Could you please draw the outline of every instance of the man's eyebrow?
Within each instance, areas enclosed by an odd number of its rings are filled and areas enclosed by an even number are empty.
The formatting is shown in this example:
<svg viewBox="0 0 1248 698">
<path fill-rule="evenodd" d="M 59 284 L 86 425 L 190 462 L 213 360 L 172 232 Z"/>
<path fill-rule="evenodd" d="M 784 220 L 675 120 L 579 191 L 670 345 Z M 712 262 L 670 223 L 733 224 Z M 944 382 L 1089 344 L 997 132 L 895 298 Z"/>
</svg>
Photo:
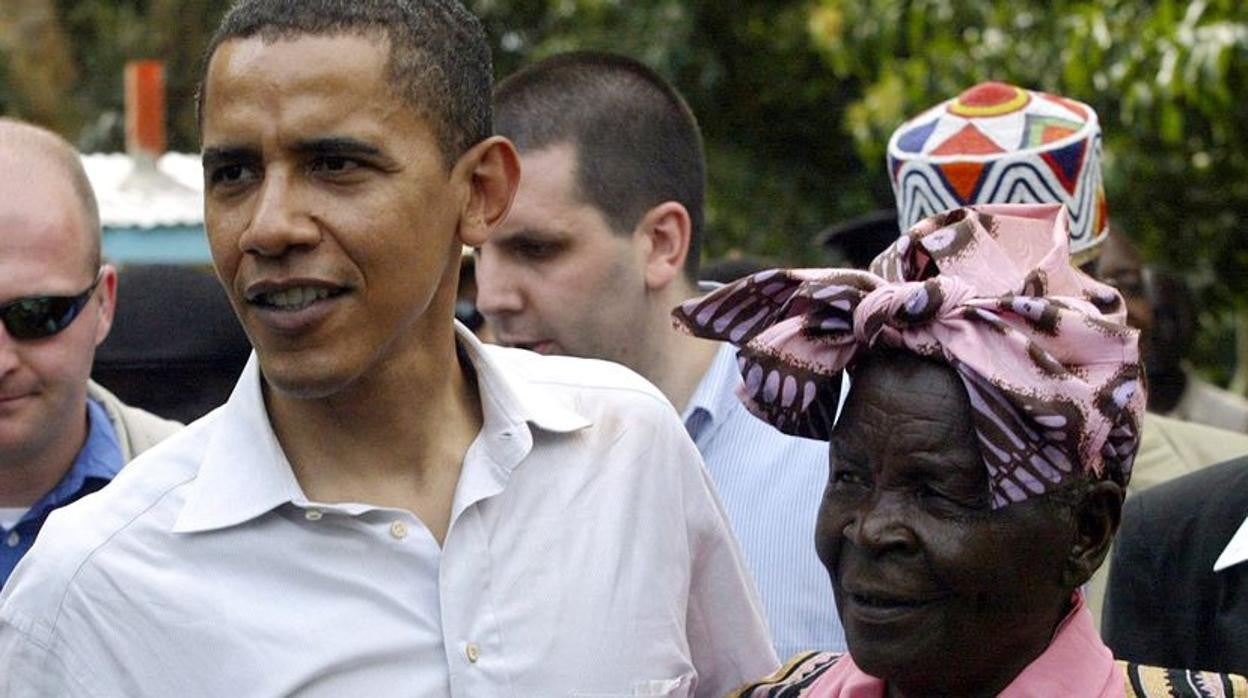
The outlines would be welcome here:
<svg viewBox="0 0 1248 698">
<path fill-rule="evenodd" d="M 205 170 L 214 168 L 225 163 L 234 163 L 252 161 L 259 159 L 258 153 L 252 148 L 244 146 L 217 146 L 205 147 L 202 153 L 201 160 L 202 166 Z"/>
<path fill-rule="evenodd" d="M 509 241 L 524 241 L 557 242 L 570 238 L 572 235 L 561 228 L 544 228 L 526 227 L 516 231 L 505 237 L 499 236 L 500 241 L 504 242 Z"/>
<path fill-rule="evenodd" d="M 292 150 L 303 155 L 342 156 L 364 156 L 379 157 L 383 155 L 381 149 L 375 146 L 353 138 L 345 137 L 327 137 L 300 141 L 294 144 Z"/>
</svg>

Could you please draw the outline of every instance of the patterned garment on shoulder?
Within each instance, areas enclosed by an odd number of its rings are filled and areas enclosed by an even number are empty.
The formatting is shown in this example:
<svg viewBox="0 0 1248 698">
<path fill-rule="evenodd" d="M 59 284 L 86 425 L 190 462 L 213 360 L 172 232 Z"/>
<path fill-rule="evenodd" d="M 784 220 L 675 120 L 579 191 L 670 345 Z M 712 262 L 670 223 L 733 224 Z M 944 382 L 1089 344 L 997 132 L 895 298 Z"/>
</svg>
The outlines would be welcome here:
<svg viewBox="0 0 1248 698">
<path fill-rule="evenodd" d="M 808 652 L 794 656 L 778 670 L 769 676 L 741 687 L 727 698 L 801 698 L 813 696 L 811 692 L 818 680 L 844 656 L 842 653 L 816 652 Z"/>
<path fill-rule="evenodd" d="M 1154 667 L 1119 661 L 1119 665 L 1126 676 L 1126 698 L 1237 698 L 1248 696 L 1248 679 L 1241 675 Z"/>
</svg>

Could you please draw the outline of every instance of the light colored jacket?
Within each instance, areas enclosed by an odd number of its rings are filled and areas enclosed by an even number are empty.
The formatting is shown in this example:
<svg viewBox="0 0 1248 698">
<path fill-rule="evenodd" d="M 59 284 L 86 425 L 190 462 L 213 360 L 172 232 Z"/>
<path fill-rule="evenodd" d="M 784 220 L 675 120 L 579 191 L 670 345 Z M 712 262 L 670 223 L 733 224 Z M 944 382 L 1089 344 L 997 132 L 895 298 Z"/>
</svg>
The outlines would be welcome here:
<svg viewBox="0 0 1248 698">
<path fill-rule="evenodd" d="M 1182 421 L 1146 412 L 1143 427 L 1141 443 L 1128 491 L 1128 496 L 1201 468 L 1248 454 L 1248 435 L 1192 422 Z"/>
<path fill-rule="evenodd" d="M 1192 372 L 1187 370 L 1187 386 L 1179 402 L 1166 416 L 1185 421 L 1195 422 L 1242 433 L 1248 433 L 1248 400 L 1201 379 Z"/>
<path fill-rule="evenodd" d="M 128 462 L 182 428 L 182 423 L 165 419 L 140 409 L 126 405 L 117 397 L 102 386 L 92 381 L 88 381 L 88 396 L 103 406 L 114 428 L 124 462 Z"/>
</svg>

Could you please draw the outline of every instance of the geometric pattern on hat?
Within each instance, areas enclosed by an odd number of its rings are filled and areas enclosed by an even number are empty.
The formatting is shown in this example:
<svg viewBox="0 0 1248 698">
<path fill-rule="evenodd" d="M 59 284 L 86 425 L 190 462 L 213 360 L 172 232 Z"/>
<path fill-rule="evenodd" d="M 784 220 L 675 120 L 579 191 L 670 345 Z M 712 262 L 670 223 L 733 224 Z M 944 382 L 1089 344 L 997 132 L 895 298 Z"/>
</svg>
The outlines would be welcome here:
<svg viewBox="0 0 1248 698">
<path fill-rule="evenodd" d="M 1108 220 L 1101 171 L 1101 134 L 1096 112 L 1086 105 L 1066 98 L 994 82 L 980 84 L 900 125 L 889 140 L 888 167 L 897 203 L 901 233 L 926 217 L 964 206 L 1015 203 L 1062 203 L 1068 208 L 1071 255 L 1077 255 L 1101 242 L 1107 232 Z"/>
</svg>

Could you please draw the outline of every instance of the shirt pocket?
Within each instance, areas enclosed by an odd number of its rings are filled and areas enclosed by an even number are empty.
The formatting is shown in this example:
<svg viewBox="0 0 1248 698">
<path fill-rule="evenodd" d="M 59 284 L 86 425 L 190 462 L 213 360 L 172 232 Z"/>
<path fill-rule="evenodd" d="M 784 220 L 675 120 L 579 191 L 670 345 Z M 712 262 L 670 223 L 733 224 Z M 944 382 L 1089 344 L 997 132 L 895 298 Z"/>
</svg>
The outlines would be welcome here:
<svg viewBox="0 0 1248 698">
<path fill-rule="evenodd" d="M 600 690 L 574 691 L 569 695 L 572 698 L 688 698 L 693 695 L 696 682 L 695 673 L 691 672 L 675 678 L 669 679 L 642 680 L 634 682 L 630 690 L 624 692 L 604 691 Z"/>
</svg>

